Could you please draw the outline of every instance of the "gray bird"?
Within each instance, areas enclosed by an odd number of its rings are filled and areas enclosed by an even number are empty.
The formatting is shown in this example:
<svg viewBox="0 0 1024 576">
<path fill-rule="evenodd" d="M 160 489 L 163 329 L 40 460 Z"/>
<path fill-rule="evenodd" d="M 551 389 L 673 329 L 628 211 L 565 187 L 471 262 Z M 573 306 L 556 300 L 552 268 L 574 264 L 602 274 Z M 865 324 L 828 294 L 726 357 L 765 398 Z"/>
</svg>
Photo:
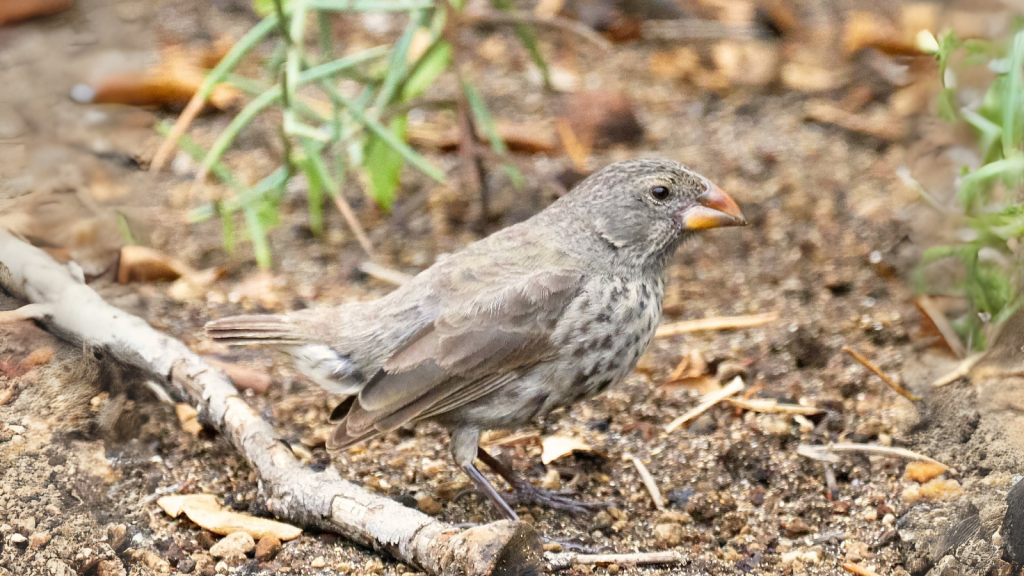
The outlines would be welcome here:
<svg viewBox="0 0 1024 576">
<path fill-rule="evenodd" d="M 347 396 L 330 417 L 337 424 L 326 443 L 332 453 L 413 422 L 433 420 L 450 430 L 450 449 L 456 462 L 506 518 L 518 518 L 509 503 L 535 502 L 575 512 L 586 508 L 563 493 L 548 493 L 521 479 L 477 445 L 483 430 L 516 429 L 540 416 L 598 394 L 628 375 L 652 338 L 661 317 L 667 262 L 680 244 L 697 230 L 747 224 L 737 204 L 714 184 L 675 161 L 643 158 L 607 166 L 532 218 L 495 233 L 439 260 L 401 287 L 377 300 L 275 315 L 243 315 L 211 321 L 206 328 L 213 339 L 233 345 L 268 345 L 290 354 L 299 371 L 330 392 Z M 477 457 L 514 487 L 506 500 L 474 465 Z"/>
</svg>

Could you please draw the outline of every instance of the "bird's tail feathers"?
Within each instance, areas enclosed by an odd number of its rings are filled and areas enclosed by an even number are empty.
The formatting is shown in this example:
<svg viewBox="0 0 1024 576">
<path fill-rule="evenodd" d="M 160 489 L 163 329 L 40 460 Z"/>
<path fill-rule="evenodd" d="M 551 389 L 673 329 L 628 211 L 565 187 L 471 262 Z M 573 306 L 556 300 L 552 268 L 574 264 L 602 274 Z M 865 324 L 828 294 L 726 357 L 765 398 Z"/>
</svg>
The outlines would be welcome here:
<svg viewBox="0 0 1024 576">
<path fill-rule="evenodd" d="M 223 318 L 209 322 L 205 326 L 207 334 L 216 341 L 230 345 L 293 345 L 303 342 L 305 338 L 297 325 L 284 315 L 240 315 Z"/>
</svg>

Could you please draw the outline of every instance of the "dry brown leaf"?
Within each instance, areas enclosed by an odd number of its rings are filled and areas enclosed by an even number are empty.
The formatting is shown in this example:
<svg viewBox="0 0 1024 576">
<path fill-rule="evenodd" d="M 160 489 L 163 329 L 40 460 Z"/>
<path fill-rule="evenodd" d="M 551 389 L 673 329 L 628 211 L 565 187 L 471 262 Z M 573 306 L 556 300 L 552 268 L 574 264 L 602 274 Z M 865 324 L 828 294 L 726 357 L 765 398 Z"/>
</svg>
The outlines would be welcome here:
<svg viewBox="0 0 1024 576">
<path fill-rule="evenodd" d="M 542 461 L 545 465 L 576 452 L 581 452 L 600 455 L 598 456 L 607 457 L 605 455 L 579 439 L 563 436 L 551 436 L 542 439 L 542 453 L 541 457 Z"/>
<path fill-rule="evenodd" d="M 524 124 L 500 121 L 497 124 L 499 134 L 511 153 L 556 155 L 559 151 L 557 139 L 549 124 Z M 446 129 L 435 124 L 419 123 L 409 127 L 407 134 L 409 142 L 415 146 L 431 148 L 446 152 L 457 151 L 460 145 L 460 137 L 457 128 Z"/>
<path fill-rule="evenodd" d="M 3 0 L 0 4 L 0 25 L 25 20 L 31 18 L 55 14 L 67 9 L 74 5 L 74 0 Z"/>
<path fill-rule="evenodd" d="M 160 63 L 154 67 L 140 72 L 118 74 L 106 78 L 93 87 L 92 103 L 111 103 L 141 106 L 184 107 L 201 86 L 205 77 L 204 65 L 219 59 L 221 48 L 217 45 L 211 50 L 189 50 L 176 46 L 165 49 Z M 241 94 L 237 89 L 222 83 L 214 89 L 209 99 L 210 104 L 221 110 L 229 108 L 241 99 Z"/>
<path fill-rule="evenodd" d="M 176 280 L 183 276 L 195 274 L 189 266 L 177 259 L 153 249 L 142 246 L 130 245 L 122 247 L 117 275 L 119 283 L 170 281 Z"/>
<path fill-rule="evenodd" d="M 198 436 L 203 430 L 202 424 L 198 422 L 197 418 L 198 412 L 194 407 L 186 403 L 177 403 L 175 407 L 176 414 L 183 430 L 188 433 L 194 436 Z"/>
<path fill-rule="evenodd" d="M 895 55 L 921 55 L 915 40 L 917 34 L 923 30 L 936 31 L 938 21 L 938 6 L 931 3 L 914 3 L 903 6 L 899 21 L 890 20 L 876 13 L 864 11 L 852 11 L 847 14 L 843 37 L 845 53 L 851 54 L 866 48 L 873 48 L 885 53 Z"/>
<path fill-rule="evenodd" d="M 907 135 L 907 128 L 903 120 L 886 111 L 867 114 L 856 114 L 848 112 L 828 102 L 820 101 L 808 102 L 805 108 L 804 115 L 806 119 L 835 125 L 848 130 L 864 134 L 888 141 L 896 141 L 901 140 Z"/>
<path fill-rule="evenodd" d="M 765 86 L 775 81 L 779 76 L 781 60 L 781 49 L 778 43 L 765 41 L 740 42 L 732 41 L 724 41 L 715 45 L 712 54 L 713 61 L 717 69 L 732 85 L 749 86 Z"/>
<path fill-rule="evenodd" d="M 782 66 L 780 73 L 783 84 L 790 88 L 798 91 L 812 93 L 829 91 L 845 85 L 849 78 L 849 74 L 841 67 L 835 67 L 831 68 L 814 63 L 808 63 L 797 61 L 789 61 Z"/>
<path fill-rule="evenodd" d="M 182 512 L 186 503 L 202 503 L 213 506 L 219 506 L 215 495 L 209 494 L 191 494 L 189 495 L 174 495 L 161 497 L 157 500 L 157 504 L 169 515 L 173 518 L 177 518 Z"/>
<path fill-rule="evenodd" d="M 592 90 L 573 93 L 565 96 L 563 105 L 564 117 L 573 133 L 586 150 L 599 149 L 621 144 L 632 145 L 638 144 L 643 140 L 645 131 L 636 114 L 630 98 L 624 92 Z"/>
<path fill-rule="evenodd" d="M 566 0 L 539 0 L 533 12 L 538 16 L 544 18 L 551 18 L 559 15 L 566 3 Z"/>
<path fill-rule="evenodd" d="M 272 535 L 283 541 L 295 539 L 301 534 L 302 529 L 288 524 L 222 509 L 215 496 L 207 494 L 185 495 L 168 496 L 158 499 L 157 504 L 172 517 L 176 517 L 183 512 L 187 517 L 198 525 L 216 534 L 225 535 L 236 532 L 246 532 L 256 540 L 268 535 Z"/>
</svg>

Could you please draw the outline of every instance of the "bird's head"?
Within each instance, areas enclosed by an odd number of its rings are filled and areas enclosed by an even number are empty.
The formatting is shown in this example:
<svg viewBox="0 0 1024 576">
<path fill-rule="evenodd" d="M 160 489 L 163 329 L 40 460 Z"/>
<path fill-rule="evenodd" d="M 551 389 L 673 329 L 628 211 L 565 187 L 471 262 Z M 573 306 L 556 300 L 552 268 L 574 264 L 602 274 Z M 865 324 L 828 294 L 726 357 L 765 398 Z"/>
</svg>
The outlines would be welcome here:
<svg viewBox="0 0 1024 576">
<path fill-rule="evenodd" d="M 696 231 L 720 227 L 746 225 L 746 221 L 737 204 L 722 190 L 699 174 L 674 161 L 665 159 L 638 159 L 611 164 L 589 177 L 564 198 L 604 242 L 616 249 L 642 259 L 661 258 L 670 254 L 681 241 Z"/>
</svg>

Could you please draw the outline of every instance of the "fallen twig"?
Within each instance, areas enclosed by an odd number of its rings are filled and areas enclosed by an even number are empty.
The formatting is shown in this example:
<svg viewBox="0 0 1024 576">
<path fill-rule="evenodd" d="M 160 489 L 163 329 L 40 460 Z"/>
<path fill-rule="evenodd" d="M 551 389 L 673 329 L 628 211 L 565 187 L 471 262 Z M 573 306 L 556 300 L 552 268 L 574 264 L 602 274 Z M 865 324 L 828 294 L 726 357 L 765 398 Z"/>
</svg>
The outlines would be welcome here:
<svg viewBox="0 0 1024 576">
<path fill-rule="evenodd" d="M 840 460 L 837 452 L 863 452 L 900 457 L 908 459 L 928 462 L 940 465 L 950 470 L 949 466 L 927 456 L 917 453 L 907 449 L 867 444 L 843 443 L 820 445 L 799 444 L 797 448 L 797 453 L 808 458 L 825 462 L 836 463 Z"/>
<path fill-rule="evenodd" d="M 624 554 L 582 554 L 573 552 L 555 553 L 546 553 L 545 557 L 551 570 L 564 570 L 576 565 L 590 565 L 607 566 L 613 564 L 621 566 L 634 566 L 658 564 L 677 564 L 684 561 L 683 555 L 678 552 L 667 551 L 665 552 L 647 552 Z"/>
<path fill-rule="evenodd" d="M 573 34 L 587 41 L 593 45 L 605 51 L 612 51 L 612 44 L 599 34 L 582 23 L 557 16 L 551 17 L 539 16 L 530 12 L 512 11 L 514 12 L 481 11 L 468 13 L 464 17 L 464 21 L 469 24 L 480 25 L 507 24 L 505 25 L 530 24 L 552 28 Z"/>
<path fill-rule="evenodd" d="M 682 321 L 663 325 L 656 330 L 655 338 L 659 338 L 699 331 L 721 330 L 756 327 L 776 321 L 780 317 L 776 311 L 762 314 L 728 317 L 715 317 Z"/>
<path fill-rule="evenodd" d="M 879 377 L 895 391 L 902 396 L 912 401 L 918 401 L 922 398 L 915 395 L 893 380 L 863 355 L 848 346 L 843 346 L 842 350 L 852 357 Z"/>
<path fill-rule="evenodd" d="M 934 387 L 941 387 L 949 384 L 959 379 L 968 375 L 974 367 L 986 354 L 982 352 L 978 352 L 964 358 L 954 370 L 939 378 L 931 384 Z"/>
<path fill-rule="evenodd" d="M 369 261 L 364 261 L 357 267 L 360 271 L 374 278 L 399 286 L 411 280 L 413 276 L 408 274 L 379 265 Z"/>
<path fill-rule="evenodd" d="M 657 510 L 665 510 L 664 500 L 655 480 L 643 462 L 638 458 L 632 455 L 628 454 L 624 457 L 628 459 L 635 465 L 641 479 L 651 496 Z"/>
<path fill-rule="evenodd" d="M 810 415 L 822 413 L 824 409 L 815 407 L 781 403 L 774 399 L 765 399 L 759 398 L 753 399 L 727 398 L 726 401 L 740 409 L 762 413 L 774 413 L 791 414 Z"/>
<path fill-rule="evenodd" d="M 844 569 L 851 573 L 856 574 L 860 576 L 880 576 L 877 572 L 862 566 L 852 563 L 847 562 L 842 565 Z"/>
<path fill-rule="evenodd" d="M 963 358 L 966 353 L 963 343 L 948 319 L 933 299 L 927 296 L 921 296 L 914 301 L 918 307 L 931 321 L 935 326 L 952 352 L 959 358 Z"/>
<path fill-rule="evenodd" d="M 684 424 L 699 416 L 719 402 L 743 390 L 744 384 L 741 378 L 737 376 L 730 384 L 719 390 L 706 394 L 701 401 L 696 407 L 673 420 L 666 428 L 666 432 L 672 432 Z"/>
<path fill-rule="evenodd" d="M 347 200 L 340 193 L 332 196 L 335 204 L 339 211 L 343 216 L 347 224 L 352 231 L 360 245 L 367 254 L 372 257 L 374 254 L 374 250 L 370 240 Z"/>
<path fill-rule="evenodd" d="M 164 384 L 175 398 L 195 405 L 204 424 L 219 431 L 236 447 L 259 477 L 260 490 L 273 516 L 304 528 L 338 533 L 432 574 L 493 574 L 497 563 L 530 567 L 538 572 L 541 559 L 539 537 L 530 525 L 520 522 L 502 521 L 461 530 L 343 480 L 333 467 L 319 473 L 301 464 L 275 430 L 249 406 L 222 372 L 210 366 L 179 341 L 154 330 L 146 322 L 111 306 L 66 268 L 38 249 L 0 229 L 0 285 L 12 295 L 33 302 L 33 317 L 61 338 L 105 351 L 109 356 L 150 372 L 153 378 Z"/>
<path fill-rule="evenodd" d="M 151 161 L 149 170 L 153 172 L 159 172 L 164 166 L 177 145 L 179 139 L 188 129 L 205 105 L 208 95 L 200 90 L 195 92 L 158 148 Z"/>
</svg>

